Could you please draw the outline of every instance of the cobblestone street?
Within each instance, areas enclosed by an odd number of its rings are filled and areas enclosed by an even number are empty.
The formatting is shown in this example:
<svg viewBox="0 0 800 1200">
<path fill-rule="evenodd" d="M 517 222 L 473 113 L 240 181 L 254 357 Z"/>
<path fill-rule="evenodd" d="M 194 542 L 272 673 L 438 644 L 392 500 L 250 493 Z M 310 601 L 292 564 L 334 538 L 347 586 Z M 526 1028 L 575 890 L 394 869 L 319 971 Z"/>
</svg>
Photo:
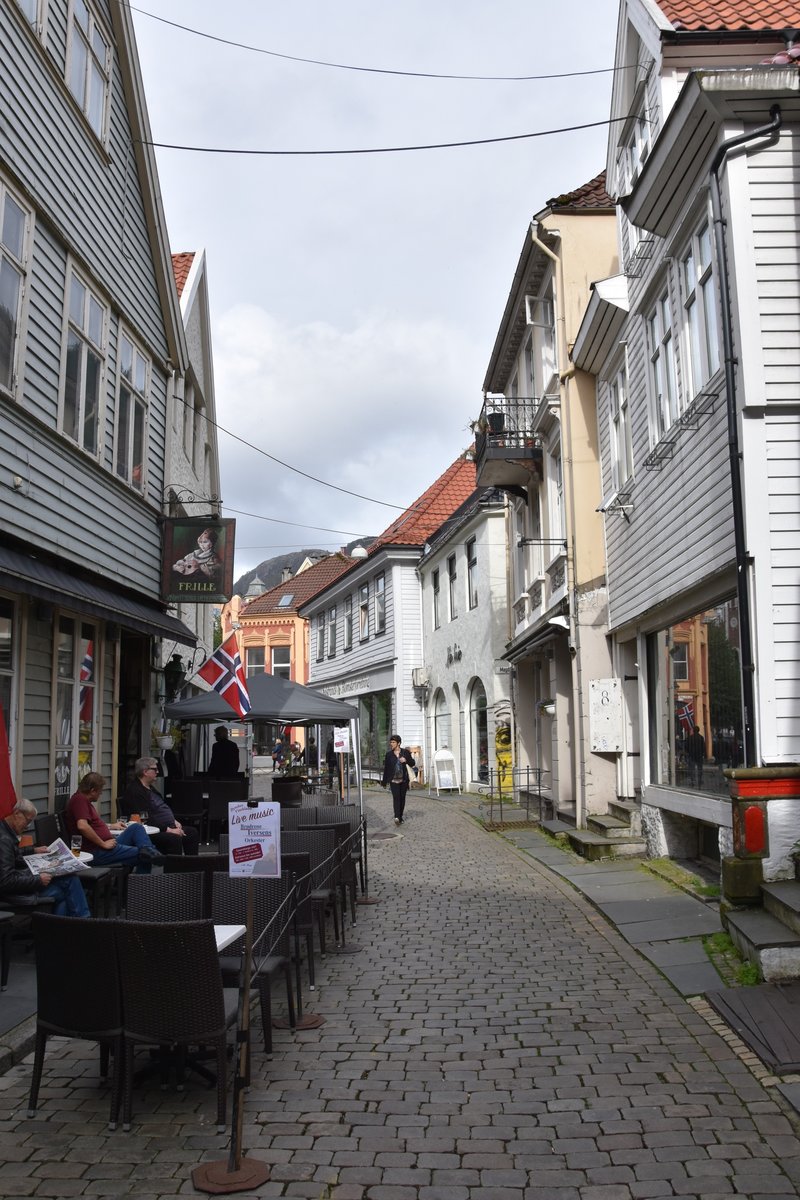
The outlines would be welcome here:
<svg viewBox="0 0 800 1200">
<path fill-rule="evenodd" d="M 402 835 L 370 840 L 370 891 L 381 903 L 358 909 L 358 927 L 347 931 L 360 953 L 329 957 L 318 966 L 319 991 L 304 997 L 307 1009 L 325 1015 L 323 1028 L 296 1035 L 276 1031 L 274 1057 L 267 1061 L 257 1047 L 244 1122 L 244 1149 L 271 1164 L 271 1179 L 257 1195 L 357 1200 L 620 1200 L 667 1196 L 787 1198 L 800 1194 L 800 1143 L 793 1113 L 775 1089 L 764 1087 L 736 1052 L 576 891 L 470 820 L 455 800 L 439 801 L 411 792 Z M 1 1078 L 0 1193 L 7 1198 L 124 1194 L 158 1197 L 194 1192 L 190 1172 L 199 1160 L 225 1158 L 228 1138 L 215 1135 L 213 1093 L 193 1085 L 185 1092 L 136 1092 L 133 1132 L 106 1131 L 108 1093 L 96 1086 L 97 1054 L 93 1046 L 53 1041 L 47 1056 L 38 1119 L 26 1118 L 30 1058 Z M 371 832 L 394 833 L 388 796 L 371 794 L 368 805 Z"/>
</svg>

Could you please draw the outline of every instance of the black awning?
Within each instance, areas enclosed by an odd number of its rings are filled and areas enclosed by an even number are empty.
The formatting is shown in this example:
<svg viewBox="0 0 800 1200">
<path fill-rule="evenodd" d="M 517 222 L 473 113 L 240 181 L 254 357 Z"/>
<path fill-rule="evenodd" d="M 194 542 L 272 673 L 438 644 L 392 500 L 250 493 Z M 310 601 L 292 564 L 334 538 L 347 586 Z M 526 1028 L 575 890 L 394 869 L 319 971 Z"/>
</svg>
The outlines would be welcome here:
<svg viewBox="0 0 800 1200">
<path fill-rule="evenodd" d="M 0 589 L 33 596 L 51 603 L 108 621 L 150 636 L 165 637 L 185 645 L 195 646 L 197 640 L 196 635 L 180 620 L 165 613 L 155 605 L 113 591 L 108 588 L 69 573 L 62 568 L 12 549 L 0 546 Z"/>
</svg>

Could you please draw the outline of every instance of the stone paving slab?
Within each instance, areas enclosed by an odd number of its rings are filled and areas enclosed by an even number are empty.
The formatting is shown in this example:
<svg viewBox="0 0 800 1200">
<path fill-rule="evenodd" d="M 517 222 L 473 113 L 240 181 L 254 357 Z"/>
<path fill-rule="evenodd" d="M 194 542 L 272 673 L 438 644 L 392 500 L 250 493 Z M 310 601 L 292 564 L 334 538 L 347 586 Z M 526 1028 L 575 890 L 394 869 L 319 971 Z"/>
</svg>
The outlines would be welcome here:
<svg viewBox="0 0 800 1200">
<path fill-rule="evenodd" d="M 777 1087 L 766 1087 L 699 1013 L 571 886 L 458 811 L 411 793 L 402 837 L 370 844 L 370 892 L 381 902 L 359 910 L 353 937 L 361 952 L 318 962 L 319 991 L 303 1001 L 327 1021 L 320 1029 L 296 1034 L 276 1030 L 273 1058 L 256 1053 L 243 1118 L 245 1149 L 270 1164 L 271 1178 L 256 1194 L 263 1197 L 307 1197 L 311 1200 L 646 1200 L 650 1197 L 798 1197 L 800 1138 L 791 1107 Z M 0 1077 L 0 1193 L 7 1198 L 128 1195 L 161 1198 L 194 1194 L 190 1170 L 201 1160 L 226 1158 L 227 1139 L 214 1133 L 214 1095 L 191 1079 L 184 1093 L 136 1090 L 133 1131 L 106 1131 L 107 1091 L 97 1085 L 97 1048 L 54 1038 L 46 1060 L 39 1113 L 34 1121 L 25 1117 L 30 1060 Z M 390 824 L 388 804 L 370 796 L 367 815 L 374 830 Z"/>
</svg>

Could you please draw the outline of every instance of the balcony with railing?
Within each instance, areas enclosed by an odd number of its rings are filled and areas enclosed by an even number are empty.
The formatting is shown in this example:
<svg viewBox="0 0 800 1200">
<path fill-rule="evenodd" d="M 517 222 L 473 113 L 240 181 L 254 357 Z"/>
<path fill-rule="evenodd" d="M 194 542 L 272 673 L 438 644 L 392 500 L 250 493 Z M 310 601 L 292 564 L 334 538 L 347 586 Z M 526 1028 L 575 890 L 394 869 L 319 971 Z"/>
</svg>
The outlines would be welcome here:
<svg viewBox="0 0 800 1200">
<path fill-rule="evenodd" d="M 527 487 L 541 477 L 543 454 L 541 440 L 532 431 L 532 422 L 539 403 L 532 399 L 510 398 L 500 394 L 486 395 L 479 419 L 474 424 L 477 486 L 483 487 L 512 485 Z"/>
</svg>

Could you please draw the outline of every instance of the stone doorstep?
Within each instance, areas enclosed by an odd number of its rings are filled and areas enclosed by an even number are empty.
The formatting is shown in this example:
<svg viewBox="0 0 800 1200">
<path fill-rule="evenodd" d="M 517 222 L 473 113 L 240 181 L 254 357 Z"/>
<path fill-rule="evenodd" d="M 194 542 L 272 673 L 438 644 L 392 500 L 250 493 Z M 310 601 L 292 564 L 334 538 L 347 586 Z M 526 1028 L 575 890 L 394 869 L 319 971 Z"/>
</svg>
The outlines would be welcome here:
<svg viewBox="0 0 800 1200">
<path fill-rule="evenodd" d="M 627 836 L 638 836 L 632 833 L 630 821 L 610 814 L 592 814 L 587 817 L 587 826 L 589 830 L 608 838 L 623 838 Z"/>
<path fill-rule="evenodd" d="M 751 910 L 729 910 L 723 914 L 723 923 L 732 940 L 745 958 L 759 967 L 765 982 L 776 982 L 800 977 L 800 934 L 795 933 L 772 914 L 759 909 Z"/>
<path fill-rule="evenodd" d="M 794 933 L 800 935 L 800 881 L 794 880 L 785 880 L 761 884 L 761 890 L 764 909 Z"/>
<path fill-rule="evenodd" d="M 575 851 L 583 857 L 592 860 L 603 858 L 642 856 L 646 853 L 646 845 L 643 839 L 633 834 L 611 838 L 586 830 L 571 829 L 567 835 L 568 840 Z"/>
</svg>

